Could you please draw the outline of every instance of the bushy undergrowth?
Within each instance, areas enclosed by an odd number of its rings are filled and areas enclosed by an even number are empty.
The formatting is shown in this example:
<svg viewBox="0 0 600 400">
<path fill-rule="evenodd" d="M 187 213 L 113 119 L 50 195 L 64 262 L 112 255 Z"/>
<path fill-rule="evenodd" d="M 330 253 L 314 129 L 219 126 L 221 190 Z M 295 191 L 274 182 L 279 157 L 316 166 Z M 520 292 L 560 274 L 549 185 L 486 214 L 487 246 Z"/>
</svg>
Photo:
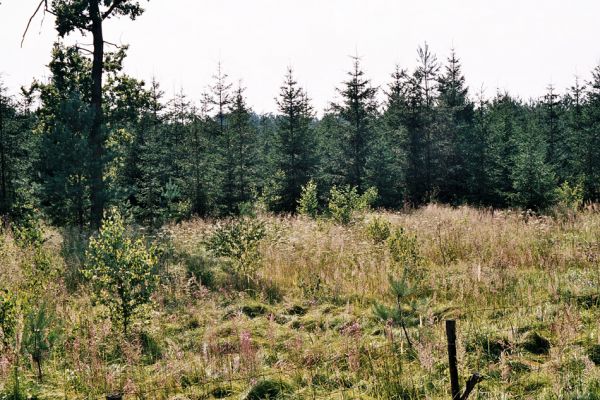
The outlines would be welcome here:
<svg viewBox="0 0 600 400">
<path fill-rule="evenodd" d="M 432 206 L 402 214 L 363 212 L 366 216 L 344 225 L 330 219 L 264 216 L 226 221 L 193 220 L 164 227 L 160 232 L 170 251 L 156 252 L 157 236 L 142 240 L 142 232 L 117 217 L 109 218 L 100 233 L 89 240 L 83 233 L 44 229 L 41 242 L 25 244 L 7 232 L 0 239 L 0 316 L 0 398 L 105 398 L 108 393 L 124 393 L 126 398 L 181 399 L 298 398 L 443 399 L 449 396 L 444 319 L 457 319 L 458 335 L 457 349 L 462 382 L 475 370 L 485 376 L 472 398 L 594 399 L 600 396 L 598 333 L 599 305 L 600 215 L 580 208 L 570 218 L 551 218 L 506 211 L 490 211 Z M 122 299 L 137 312 L 125 336 L 106 315 L 120 311 Z M 79 281 L 73 270 L 82 265 L 103 279 Z M 93 304 L 103 296 L 114 306 Z M 241 276 L 246 286 L 230 285 Z M 137 295 L 120 297 L 125 288 Z"/>
</svg>

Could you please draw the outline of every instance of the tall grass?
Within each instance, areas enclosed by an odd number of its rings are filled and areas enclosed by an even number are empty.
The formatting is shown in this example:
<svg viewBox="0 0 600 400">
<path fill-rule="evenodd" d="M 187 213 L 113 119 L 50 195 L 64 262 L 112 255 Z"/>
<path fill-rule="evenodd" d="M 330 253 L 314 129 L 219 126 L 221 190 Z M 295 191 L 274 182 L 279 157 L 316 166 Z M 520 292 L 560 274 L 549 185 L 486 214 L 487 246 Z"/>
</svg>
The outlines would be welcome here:
<svg viewBox="0 0 600 400">
<path fill-rule="evenodd" d="M 96 398 L 111 392 L 124 392 L 127 398 L 167 399 L 172 398 L 241 398 L 259 393 L 277 393 L 293 398 L 375 398 L 388 399 L 447 398 L 449 391 L 443 319 L 458 319 L 458 355 L 463 379 L 475 370 L 486 376 L 473 397 L 490 399 L 521 398 L 598 398 L 600 339 L 600 213 L 587 209 L 567 218 L 534 216 L 512 211 L 494 211 L 433 205 L 403 213 L 369 212 L 353 225 L 341 226 L 330 221 L 288 216 L 259 216 L 266 228 L 266 238 L 260 242 L 260 259 L 253 290 L 240 290 L 232 279 L 229 265 L 204 245 L 218 225 L 215 221 L 197 219 L 163 227 L 159 235 L 170 238 L 169 249 L 162 261 L 160 286 L 153 298 L 153 305 L 126 338 L 114 331 L 101 308 L 91 303 L 88 286 L 78 274 L 86 237 L 75 231 L 46 230 L 46 240 L 40 249 L 19 246 L 8 233 L 0 237 L 0 286 L 52 305 L 62 333 L 44 369 L 48 371 L 42 384 L 36 383 L 32 362 L 22 355 L 19 370 L 23 392 L 43 398 Z M 400 327 L 377 318 L 373 310 L 375 304 L 395 305 L 389 286 L 390 277 L 401 278 L 407 260 L 394 256 L 390 237 L 401 228 L 400 240 L 414 240 L 419 267 L 410 269 L 409 280 L 416 294 L 415 321 L 407 329 L 415 347 L 409 348 Z M 28 281 L 41 253 L 57 274 L 36 291 Z M 0 359 L 0 393 L 10 393 L 15 355 L 1 354 Z"/>
</svg>

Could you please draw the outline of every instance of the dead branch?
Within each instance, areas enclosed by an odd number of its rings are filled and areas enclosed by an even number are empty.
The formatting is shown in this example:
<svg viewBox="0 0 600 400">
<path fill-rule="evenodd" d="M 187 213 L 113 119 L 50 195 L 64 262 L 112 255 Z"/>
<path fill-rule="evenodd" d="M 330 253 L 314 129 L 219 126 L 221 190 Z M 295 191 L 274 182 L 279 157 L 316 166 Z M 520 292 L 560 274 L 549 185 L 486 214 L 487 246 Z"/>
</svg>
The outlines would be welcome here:
<svg viewBox="0 0 600 400">
<path fill-rule="evenodd" d="M 21 44 L 21 48 L 22 48 L 26 35 L 28 31 L 33 20 L 40 10 L 41 9 L 43 5 L 45 5 L 44 9 L 44 13 L 47 9 L 47 0 L 41 0 L 38 5 L 36 9 L 29 19 L 26 27 L 24 32 L 22 36 Z"/>
</svg>

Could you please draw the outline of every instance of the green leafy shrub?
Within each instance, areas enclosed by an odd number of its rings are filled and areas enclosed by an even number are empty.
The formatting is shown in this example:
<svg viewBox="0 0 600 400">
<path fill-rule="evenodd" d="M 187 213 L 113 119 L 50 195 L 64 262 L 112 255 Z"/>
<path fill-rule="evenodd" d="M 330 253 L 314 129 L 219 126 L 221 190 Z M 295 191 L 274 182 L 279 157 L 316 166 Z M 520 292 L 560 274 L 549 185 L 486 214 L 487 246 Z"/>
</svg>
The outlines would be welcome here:
<svg viewBox="0 0 600 400">
<path fill-rule="evenodd" d="M 101 228 L 96 236 L 91 238 L 86 253 L 86 262 L 84 274 L 91 284 L 94 294 L 94 299 L 100 304 L 108 308 L 113 324 L 120 324 L 125 335 L 133 318 L 140 307 L 149 303 L 157 284 L 156 268 L 157 264 L 157 248 L 153 245 L 148 247 L 142 238 L 132 239 L 127 235 L 122 216 L 114 210 L 104 218 Z"/>
<path fill-rule="evenodd" d="M 583 185 L 580 183 L 572 186 L 568 181 L 566 181 L 556 189 L 556 205 L 555 210 L 559 215 L 566 216 L 572 216 L 583 206 L 584 194 Z"/>
<path fill-rule="evenodd" d="M 377 197 L 377 190 L 374 188 L 369 188 L 366 192 L 361 195 L 359 195 L 356 187 L 351 187 L 348 185 L 341 188 L 335 186 L 331 188 L 328 206 L 328 210 L 331 217 L 335 222 L 346 225 L 353 222 L 355 213 L 367 210 L 376 199 Z"/>
<path fill-rule="evenodd" d="M 262 241 L 266 236 L 266 228 L 264 223 L 258 220 L 249 218 L 242 218 L 237 220 L 233 220 L 224 225 L 219 225 L 206 242 L 207 248 L 218 257 L 222 257 L 229 260 L 235 274 L 245 279 L 249 282 L 255 280 L 257 272 L 261 266 L 262 260 L 260 249 L 260 245 Z"/>
<path fill-rule="evenodd" d="M 7 351 L 14 334 L 17 320 L 17 305 L 16 296 L 6 289 L 0 291 L 0 349 L 3 352 Z"/>
<path fill-rule="evenodd" d="M 17 244 L 21 247 L 39 247 L 44 243 L 43 229 L 39 220 L 33 216 L 29 216 L 15 223 L 12 226 L 13 233 Z"/>
<path fill-rule="evenodd" d="M 409 234 L 401 227 L 394 230 L 387 240 L 387 243 L 391 258 L 395 264 L 413 271 L 419 267 L 422 262 L 422 258 L 420 254 L 416 235 Z"/>
<path fill-rule="evenodd" d="M 298 208 L 297 210 L 299 214 L 307 216 L 313 218 L 313 219 L 317 217 L 319 209 L 318 200 L 318 195 L 317 186 L 315 182 L 311 179 L 304 187 L 302 185 L 301 196 L 298 202 Z"/>
<path fill-rule="evenodd" d="M 384 242 L 390 237 L 391 233 L 391 223 L 384 218 L 376 217 L 370 221 L 366 227 L 367 235 L 372 239 L 375 244 L 379 244 Z"/>
</svg>

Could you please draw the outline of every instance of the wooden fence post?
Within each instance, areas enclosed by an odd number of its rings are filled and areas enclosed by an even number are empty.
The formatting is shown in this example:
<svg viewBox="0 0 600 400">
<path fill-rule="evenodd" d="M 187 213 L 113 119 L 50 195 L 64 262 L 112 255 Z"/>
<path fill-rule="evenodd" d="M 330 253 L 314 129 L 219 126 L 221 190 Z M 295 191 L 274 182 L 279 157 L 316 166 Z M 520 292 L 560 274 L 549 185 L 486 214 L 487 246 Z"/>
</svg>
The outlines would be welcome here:
<svg viewBox="0 0 600 400">
<path fill-rule="evenodd" d="M 458 374 L 458 370 L 456 350 L 456 320 L 446 320 L 446 333 L 448 345 L 448 356 L 450 376 L 452 400 L 460 400 L 460 387 Z"/>
<path fill-rule="evenodd" d="M 458 372 L 458 366 L 456 352 L 456 320 L 446 320 L 446 333 L 448 344 L 448 353 L 450 376 L 452 400 L 467 400 L 467 399 L 477 384 L 483 380 L 483 377 L 478 373 L 474 373 L 467 381 L 465 391 L 461 396 L 460 391 L 460 386 Z"/>
</svg>

